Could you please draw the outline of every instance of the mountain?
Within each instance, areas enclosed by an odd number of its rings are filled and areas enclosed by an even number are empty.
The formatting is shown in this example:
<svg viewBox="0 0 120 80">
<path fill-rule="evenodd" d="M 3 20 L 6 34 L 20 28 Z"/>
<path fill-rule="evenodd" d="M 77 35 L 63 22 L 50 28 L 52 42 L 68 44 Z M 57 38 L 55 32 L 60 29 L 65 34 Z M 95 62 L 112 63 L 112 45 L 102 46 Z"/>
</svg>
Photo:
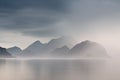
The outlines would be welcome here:
<svg viewBox="0 0 120 80">
<path fill-rule="evenodd" d="M 84 41 L 74 46 L 69 52 L 70 55 L 73 56 L 86 57 L 108 57 L 107 53 L 105 49 L 102 45 L 98 44 L 98 43 L 87 40 L 85 41 Z"/>
<path fill-rule="evenodd" d="M 57 48 L 59 48 L 67 44 L 68 44 L 68 40 L 67 42 L 65 37 L 61 37 L 59 38 L 50 40 L 48 43 L 44 43 L 44 44 L 39 41 L 39 40 L 34 42 L 33 44 L 32 44 L 22 51 L 21 56 L 24 57 L 39 57 L 43 56 L 47 57 L 45 56 L 50 56 L 52 51 L 53 51 Z"/>
<path fill-rule="evenodd" d="M 53 56 L 62 57 L 63 57 L 67 56 L 70 49 L 66 46 L 64 46 L 60 48 L 57 48 L 52 52 Z"/>
<path fill-rule="evenodd" d="M 66 38 L 67 37 L 61 37 L 59 38 L 50 40 L 46 45 L 45 48 L 47 51 L 46 50 L 47 53 L 51 52 L 57 48 L 63 47 L 63 46 L 68 44 L 69 43 Z"/>
<path fill-rule="evenodd" d="M 15 46 L 15 47 L 8 48 L 7 50 L 10 54 L 14 56 L 18 56 L 22 51 L 20 48 Z"/>
<path fill-rule="evenodd" d="M 3 58 L 11 58 L 13 56 L 9 53 L 8 53 L 6 49 L 1 47 L 0 48 L 0 57 Z"/>
<path fill-rule="evenodd" d="M 69 41 L 64 37 L 60 37 L 62 38 L 53 39 L 48 42 L 49 43 L 44 43 L 44 44 L 42 43 L 38 40 L 33 43 L 30 45 L 25 49 L 21 52 L 20 56 L 23 57 L 59 57 L 63 56 L 61 57 L 67 57 L 65 56 L 70 57 L 106 57 L 108 56 L 106 51 L 104 47 L 98 43 L 87 40 L 77 44 L 71 49 L 70 49 L 66 46 L 63 45 L 68 45 L 69 43 Z"/>
<path fill-rule="evenodd" d="M 42 52 L 43 54 L 45 44 L 43 44 L 38 40 L 36 41 L 27 47 L 27 48 L 22 51 L 21 56 L 26 57 L 32 57 L 40 55 L 42 55 Z"/>
</svg>

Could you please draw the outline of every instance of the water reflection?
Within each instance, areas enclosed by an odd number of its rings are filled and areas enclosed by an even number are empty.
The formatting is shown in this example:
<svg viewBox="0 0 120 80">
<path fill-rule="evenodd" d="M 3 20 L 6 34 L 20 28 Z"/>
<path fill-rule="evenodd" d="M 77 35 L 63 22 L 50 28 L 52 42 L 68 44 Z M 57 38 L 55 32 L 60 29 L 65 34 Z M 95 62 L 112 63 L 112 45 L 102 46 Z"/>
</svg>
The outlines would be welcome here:
<svg viewBox="0 0 120 80">
<path fill-rule="evenodd" d="M 0 80 L 97 80 L 101 79 L 103 80 L 102 77 L 103 76 L 105 72 L 104 72 L 106 68 L 106 61 L 104 60 L 4 60 L 2 61 L 1 59 L 0 64 Z"/>
</svg>

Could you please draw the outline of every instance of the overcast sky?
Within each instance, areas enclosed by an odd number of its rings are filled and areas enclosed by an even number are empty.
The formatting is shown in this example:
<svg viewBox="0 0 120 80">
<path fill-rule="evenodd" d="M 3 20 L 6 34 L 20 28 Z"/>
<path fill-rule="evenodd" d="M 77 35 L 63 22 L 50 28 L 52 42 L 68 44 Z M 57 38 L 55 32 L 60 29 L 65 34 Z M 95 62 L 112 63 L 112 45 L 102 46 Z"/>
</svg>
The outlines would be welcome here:
<svg viewBox="0 0 120 80">
<path fill-rule="evenodd" d="M 4 47 L 18 46 L 24 48 L 36 40 L 40 40 L 42 42 L 46 42 L 53 38 L 56 38 L 62 36 L 70 36 L 74 39 L 76 43 L 87 39 L 90 40 L 98 42 L 102 44 L 107 47 L 107 46 L 113 46 L 117 48 L 119 48 L 120 47 L 117 42 L 119 42 L 120 40 L 120 1 L 118 0 L 0 0 L 0 45 Z M 108 49 L 113 48 L 111 47 Z"/>
</svg>

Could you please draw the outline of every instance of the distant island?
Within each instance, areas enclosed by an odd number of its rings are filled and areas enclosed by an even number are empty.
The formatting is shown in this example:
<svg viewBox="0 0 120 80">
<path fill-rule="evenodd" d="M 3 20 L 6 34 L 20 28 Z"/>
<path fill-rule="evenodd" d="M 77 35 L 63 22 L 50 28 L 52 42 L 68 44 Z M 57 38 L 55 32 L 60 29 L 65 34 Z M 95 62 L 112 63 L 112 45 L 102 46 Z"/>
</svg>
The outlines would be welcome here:
<svg viewBox="0 0 120 80">
<path fill-rule="evenodd" d="M 33 43 L 23 50 L 21 48 L 17 47 L 17 46 L 5 49 L 5 48 L 0 47 L 0 57 L 3 58 L 19 57 L 30 58 L 35 57 L 33 58 L 38 57 L 36 58 L 40 57 L 39 58 L 45 57 L 49 58 L 47 57 L 54 58 L 82 58 L 80 57 L 87 58 L 104 58 L 108 57 L 107 51 L 106 50 L 103 46 L 98 43 L 88 40 L 83 41 L 77 44 L 70 49 L 67 45 L 68 45 L 68 43 L 66 39 L 62 37 L 61 38 L 55 39 L 53 39 L 47 43 L 42 44 L 44 43 L 42 43 L 38 40 Z"/>
</svg>

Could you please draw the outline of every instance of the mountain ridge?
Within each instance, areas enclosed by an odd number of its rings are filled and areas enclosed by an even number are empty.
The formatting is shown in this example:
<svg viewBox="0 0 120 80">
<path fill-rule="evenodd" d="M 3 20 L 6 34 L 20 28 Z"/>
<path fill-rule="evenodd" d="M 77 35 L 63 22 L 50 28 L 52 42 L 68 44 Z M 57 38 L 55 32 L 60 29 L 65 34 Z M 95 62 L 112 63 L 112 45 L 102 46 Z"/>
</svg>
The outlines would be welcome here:
<svg viewBox="0 0 120 80">
<path fill-rule="evenodd" d="M 32 56 L 30 57 L 35 56 L 35 57 L 42 56 L 47 56 L 48 55 L 57 48 L 61 47 L 65 45 L 67 44 L 65 43 L 67 43 L 65 38 L 63 37 L 59 37 L 61 38 L 52 39 L 47 43 L 42 44 L 44 43 L 42 43 L 38 40 L 29 45 L 29 46 L 22 51 L 21 56 L 24 56 L 22 57 L 27 56 Z"/>
<path fill-rule="evenodd" d="M 12 55 L 11 54 L 7 52 L 6 48 L 0 47 L 0 58 L 12 58 Z"/>
<path fill-rule="evenodd" d="M 68 47 L 70 46 L 67 46 L 68 41 L 63 37 L 55 39 L 51 39 L 48 43 L 42 43 L 38 40 L 37 40 L 31 44 L 26 48 L 23 50 L 22 50 L 18 47 L 15 46 L 15 47 L 8 48 L 7 51 L 9 51 L 9 53 L 10 53 L 9 49 L 14 48 L 16 48 L 13 51 L 13 53 L 11 51 L 11 55 L 12 53 L 13 55 L 15 51 L 19 49 L 18 53 L 19 51 L 19 54 L 15 56 L 18 57 L 16 56 L 20 57 L 107 57 L 108 55 L 106 49 L 100 44 L 99 43 L 88 40 L 83 41 L 75 45 L 71 48 Z"/>
</svg>

